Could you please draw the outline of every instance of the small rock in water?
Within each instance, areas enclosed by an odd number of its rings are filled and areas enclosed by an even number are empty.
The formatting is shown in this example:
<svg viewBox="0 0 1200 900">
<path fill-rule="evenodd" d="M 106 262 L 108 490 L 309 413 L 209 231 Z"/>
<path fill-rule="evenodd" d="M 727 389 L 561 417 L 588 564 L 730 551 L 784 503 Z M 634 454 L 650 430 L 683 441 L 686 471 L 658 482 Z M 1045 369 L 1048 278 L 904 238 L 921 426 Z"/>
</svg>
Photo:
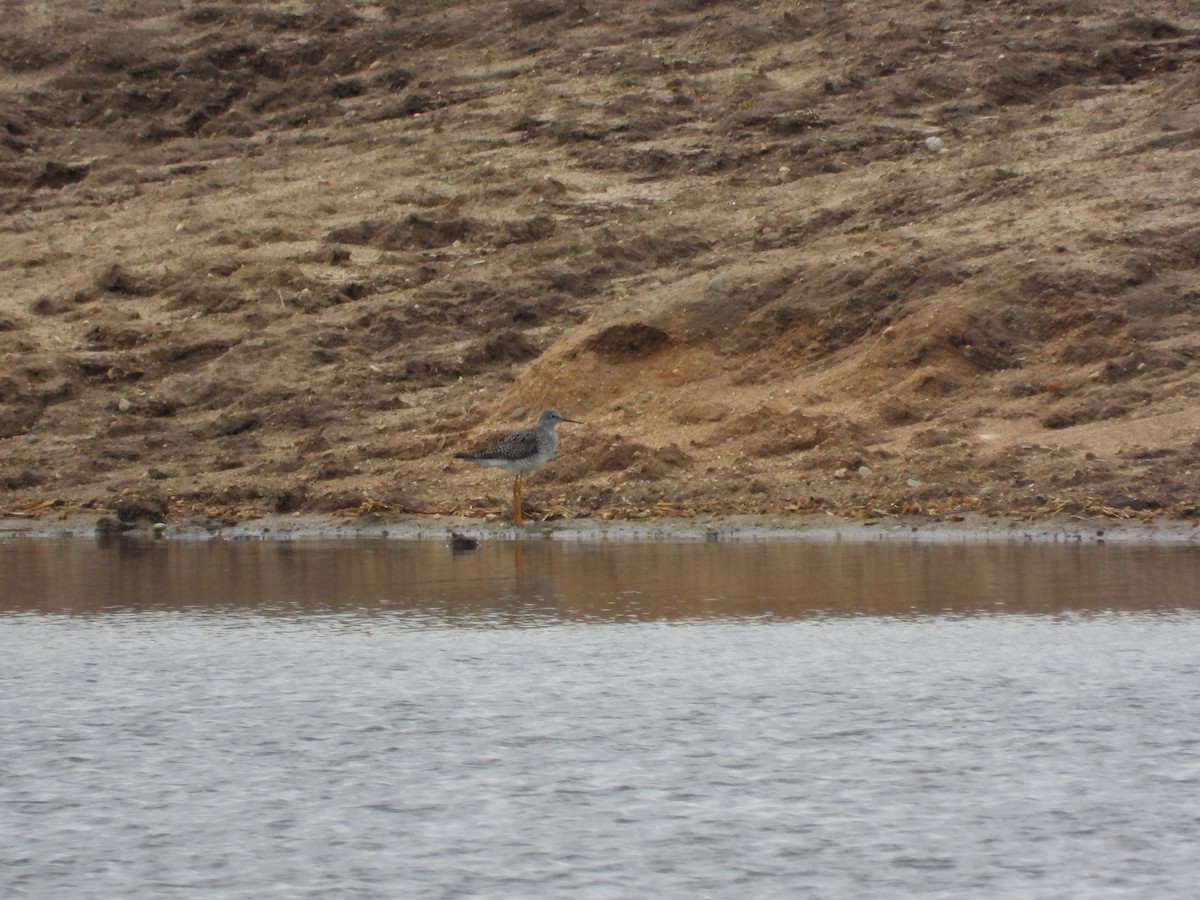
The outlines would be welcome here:
<svg viewBox="0 0 1200 900">
<path fill-rule="evenodd" d="M 449 545 L 451 550 L 456 552 L 473 550 L 479 548 L 479 543 L 477 539 L 455 532 L 451 531 L 449 537 Z"/>
<path fill-rule="evenodd" d="M 133 524 L 120 521 L 113 517 L 105 516 L 98 519 L 95 526 L 95 534 L 102 539 L 119 535 L 134 528 Z"/>
</svg>

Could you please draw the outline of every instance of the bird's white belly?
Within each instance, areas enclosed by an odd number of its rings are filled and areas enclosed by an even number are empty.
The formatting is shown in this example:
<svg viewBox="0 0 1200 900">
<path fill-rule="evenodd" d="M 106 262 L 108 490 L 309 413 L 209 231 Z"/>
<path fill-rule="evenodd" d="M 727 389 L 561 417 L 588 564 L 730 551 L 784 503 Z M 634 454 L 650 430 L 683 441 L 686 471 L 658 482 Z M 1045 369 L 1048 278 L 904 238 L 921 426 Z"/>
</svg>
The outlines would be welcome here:
<svg viewBox="0 0 1200 900">
<path fill-rule="evenodd" d="M 549 459 L 550 455 L 539 455 L 535 457 L 527 457 L 515 460 L 501 459 L 480 459 L 475 461 L 479 464 L 488 467 L 500 468 L 512 474 L 522 474 L 533 470 L 541 466 Z"/>
</svg>

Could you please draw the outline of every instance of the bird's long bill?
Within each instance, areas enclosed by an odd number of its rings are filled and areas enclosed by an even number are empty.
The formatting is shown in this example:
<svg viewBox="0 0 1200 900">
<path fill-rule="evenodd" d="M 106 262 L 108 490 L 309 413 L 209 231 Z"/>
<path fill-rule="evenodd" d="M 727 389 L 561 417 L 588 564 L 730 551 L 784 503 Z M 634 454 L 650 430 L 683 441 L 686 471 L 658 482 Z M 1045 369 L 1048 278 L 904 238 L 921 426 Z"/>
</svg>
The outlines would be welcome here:
<svg viewBox="0 0 1200 900">
<path fill-rule="evenodd" d="M 561 417 L 561 421 L 568 422 L 576 424 L 587 424 L 579 420 L 576 420 L 564 417 Z"/>
</svg>

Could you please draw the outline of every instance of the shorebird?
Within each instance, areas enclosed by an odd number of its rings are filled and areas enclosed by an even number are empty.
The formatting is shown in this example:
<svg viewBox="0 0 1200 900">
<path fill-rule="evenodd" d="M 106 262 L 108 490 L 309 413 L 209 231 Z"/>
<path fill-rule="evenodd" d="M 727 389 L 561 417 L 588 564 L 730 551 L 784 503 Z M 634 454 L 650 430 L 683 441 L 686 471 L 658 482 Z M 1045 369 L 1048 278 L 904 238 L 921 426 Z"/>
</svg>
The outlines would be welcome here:
<svg viewBox="0 0 1200 900">
<path fill-rule="evenodd" d="M 501 468 L 515 476 L 513 491 L 513 524 L 523 524 L 521 505 L 522 475 L 540 467 L 555 455 L 559 441 L 554 427 L 563 422 L 581 423 L 563 416 L 553 408 L 542 411 L 535 427 L 514 432 L 501 437 L 491 444 L 476 451 L 454 453 L 456 458 L 468 460 L 490 467 Z"/>
</svg>

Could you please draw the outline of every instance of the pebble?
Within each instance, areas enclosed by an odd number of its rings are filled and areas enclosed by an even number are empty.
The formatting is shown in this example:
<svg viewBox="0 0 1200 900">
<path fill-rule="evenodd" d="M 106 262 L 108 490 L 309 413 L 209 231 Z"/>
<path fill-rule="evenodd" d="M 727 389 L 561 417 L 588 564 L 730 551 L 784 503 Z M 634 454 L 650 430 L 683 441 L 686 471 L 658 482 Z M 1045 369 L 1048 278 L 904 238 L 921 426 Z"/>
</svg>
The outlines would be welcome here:
<svg viewBox="0 0 1200 900">
<path fill-rule="evenodd" d="M 945 149 L 944 141 L 940 138 L 936 136 L 931 136 L 926 138 L 924 143 L 928 150 L 935 152 L 940 152 Z"/>
</svg>

